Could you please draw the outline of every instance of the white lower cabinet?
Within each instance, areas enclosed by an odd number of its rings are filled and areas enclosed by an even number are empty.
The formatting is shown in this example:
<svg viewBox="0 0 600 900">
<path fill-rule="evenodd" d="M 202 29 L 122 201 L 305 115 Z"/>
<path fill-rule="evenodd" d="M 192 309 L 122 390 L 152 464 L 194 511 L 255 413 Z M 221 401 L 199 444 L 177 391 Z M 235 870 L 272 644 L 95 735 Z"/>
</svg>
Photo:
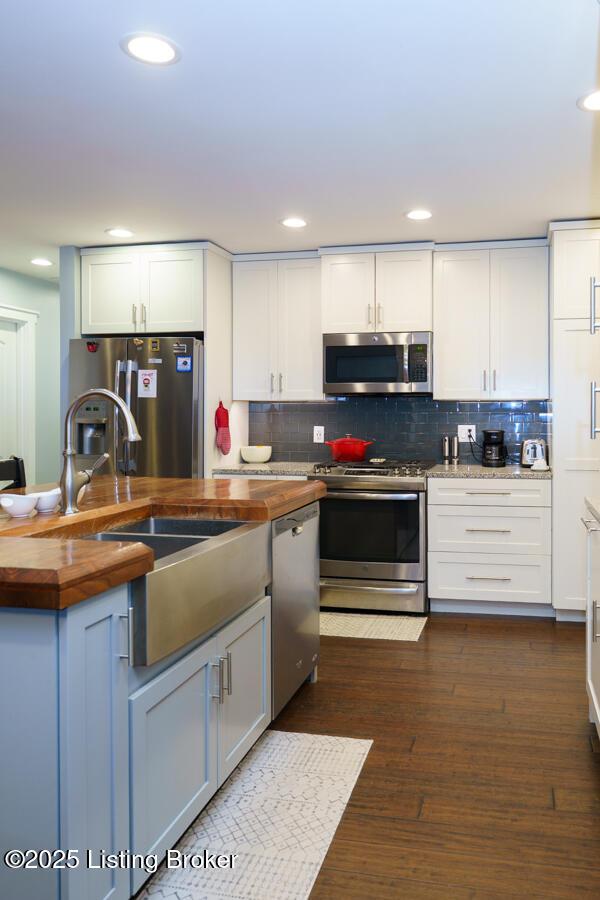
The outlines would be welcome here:
<svg viewBox="0 0 600 900">
<path fill-rule="evenodd" d="M 587 532 L 587 598 L 586 621 L 586 681 L 590 710 L 590 717 L 595 723 L 600 734 L 600 583 L 600 523 L 588 516 L 585 521 Z"/>
<path fill-rule="evenodd" d="M 468 600 L 548 604 L 550 597 L 550 558 L 546 556 L 533 556 L 478 553 L 429 553 L 429 596 L 439 599 Z"/>
<path fill-rule="evenodd" d="M 270 634 L 270 597 L 264 597 L 210 639 L 135 692 L 130 698 L 131 816 L 132 852 L 162 856 L 180 837 L 270 723 L 271 711 Z M 147 878 L 147 873 L 133 868 L 131 888 L 135 893 Z"/>
<path fill-rule="evenodd" d="M 550 480 L 443 478 L 428 480 L 428 592 L 430 599 L 464 601 L 551 604 L 551 507 Z"/>
</svg>

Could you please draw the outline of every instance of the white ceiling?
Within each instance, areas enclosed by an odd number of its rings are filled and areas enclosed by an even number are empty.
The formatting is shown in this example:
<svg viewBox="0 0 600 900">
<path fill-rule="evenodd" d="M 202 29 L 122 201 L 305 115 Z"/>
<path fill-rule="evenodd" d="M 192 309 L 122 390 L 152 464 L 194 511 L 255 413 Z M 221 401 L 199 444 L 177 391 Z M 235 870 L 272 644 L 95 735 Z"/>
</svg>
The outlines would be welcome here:
<svg viewBox="0 0 600 900">
<path fill-rule="evenodd" d="M 1 4 L 0 38 L 0 265 L 47 277 L 28 263 L 32 256 L 48 255 L 57 265 L 60 244 L 106 244 L 105 227 L 126 224 L 141 242 L 208 238 L 235 252 L 314 248 L 322 245 L 433 239 L 444 241 L 540 236 L 550 219 L 600 215 L 600 114 L 581 113 L 574 101 L 598 84 L 598 3 L 593 0 L 245 0 L 105 0 L 101 3 L 77 0 L 23 0 Z M 178 43 L 184 56 L 179 64 L 163 68 L 135 63 L 120 50 L 119 39 L 140 29 L 164 34 Z M 285 230 L 277 220 L 294 212 L 310 222 L 302 232 Z M 405 220 L 404 211 L 424 205 L 435 213 L 429 223 Z"/>
</svg>

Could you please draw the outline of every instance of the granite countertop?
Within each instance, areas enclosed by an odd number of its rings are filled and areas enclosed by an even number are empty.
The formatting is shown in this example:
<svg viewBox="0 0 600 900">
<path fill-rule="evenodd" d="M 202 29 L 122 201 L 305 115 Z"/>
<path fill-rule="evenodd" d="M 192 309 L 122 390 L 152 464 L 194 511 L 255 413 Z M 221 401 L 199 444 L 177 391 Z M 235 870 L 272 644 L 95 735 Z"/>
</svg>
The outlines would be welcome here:
<svg viewBox="0 0 600 900">
<path fill-rule="evenodd" d="M 544 471 L 534 471 L 529 467 L 522 467 L 518 465 L 509 465 L 503 468 L 488 468 L 476 463 L 465 463 L 453 464 L 437 464 L 431 469 L 427 470 L 427 477 L 480 478 L 492 479 L 505 478 L 538 479 L 551 479 L 552 475 L 551 469 Z M 279 462 L 275 461 L 262 464 L 239 464 L 213 469 L 213 474 L 226 475 L 226 474 L 245 475 L 250 478 L 254 475 L 294 476 L 306 476 L 314 473 L 314 462 Z"/>
<path fill-rule="evenodd" d="M 0 514 L 0 606 L 60 610 L 145 574 L 154 567 L 154 555 L 144 544 L 128 539 L 99 543 L 81 540 L 84 536 L 153 515 L 266 522 L 322 498 L 326 492 L 325 485 L 318 481 L 259 482 L 243 479 L 229 480 L 98 476 L 92 482 L 84 496 L 78 513 L 68 516 L 55 513 L 15 518 Z M 27 493 L 37 490 L 32 486 L 23 492 Z"/>
<path fill-rule="evenodd" d="M 219 467 L 213 469 L 213 475 L 217 474 L 221 475 L 230 474 L 251 476 L 256 475 L 291 476 L 306 476 L 314 473 L 314 462 L 286 462 L 277 461 L 260 464 L 254 463 L 243 463 Z"/>
<path fill-rule="evenodd" d="M 592 515 L 597 521 L 600 525 L 600 497 L 596 496 L 597 497 L 585 497 L 585 503 L 586 507 Z"/>
<path fill-rule="evenodd" d="M 516 478 L 521 479 L 551 479 L 552 475 L 551 469 L 544 471 L 534 471 L 529 467 L 522 467 L 518 465 L 510 465 L 500 468 L 483 467 L 482 465 L 474 463 L 464 464 L 460 463 L 456 464 L 449 463 L 437 465 L 427 471 L 427 478 L 469 478 L 502 479 Z"/>
</svg>

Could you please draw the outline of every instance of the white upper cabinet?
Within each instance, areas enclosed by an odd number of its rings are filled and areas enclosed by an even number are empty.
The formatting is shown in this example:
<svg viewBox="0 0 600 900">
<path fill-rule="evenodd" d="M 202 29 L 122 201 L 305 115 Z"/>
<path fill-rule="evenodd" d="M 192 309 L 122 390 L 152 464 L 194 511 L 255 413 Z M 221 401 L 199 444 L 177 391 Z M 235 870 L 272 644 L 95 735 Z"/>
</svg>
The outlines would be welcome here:
<svg viewBox="0 0 600 900">
<path fill-rule="evenodd" d="M 375 253 L 353 253 L 351 254 L 325 255 L 321 258 L 322 276 L 322 333 L 357 333 L 375 330 Z"/>
<path fill-rule="evenodd" d="M 466 400 L 489 399 L 489 333 L 490 323 L 489 250 L 470 250 L 466 251 L 442 251 L 434 253 L 434 303 L 433 326 L 434 396 L 439 399 L 451 399 Z"/>
<path fill-rule="evenodd" d="M 427 250 L 376 253 L 375 270 L 375 330 L 389 332 L 432 331 L 432 251 Z"/>
<path fill-rule="evenodd" d="M 374 331 L 403 332 L 432 330 L 432 252 L 427 250 L 359 253 L 322 256 L 323 313 L 322 318 L 322 333 L 352 333 Z"/>
<path fill-rule="evenodd" d="M 186 332 L 203 331 L 203 249 L 169 249 L 158 251 L 139 247 L 131 250 L 125 248 L 108 252 L 82 253 L 82 277 L 81 290 L 82 320 L 81 329 L 83 334 Z"/>
<path fill-rule="evenodd" d="M 81 331 L 85 334 L 136 332 L 141 313 L 140 266 L 138 253 L 115 252 L 82 256 L 82 278 L 81 293 L 82 314 Z"/>
<path fill-rule="evenodd" d="M 319 259 L 293 259 L 278 262 L 278 359 L 276 388 L 279 392 L 279 400 L 302 400 L 321 399 L 323 395 L 323 358 L 321 324 L 321 269 Z"/>
<path fill-rule="evenodd" d="M 530 247 L 519 249 L 495 249 L 490 252 L 491 267 L 490 290 L 491 302 L 490 333 L 490 385 L 491 397 L 496 400 L 545 399 L 549 396 L 548 291 L 548 256 L 546 247 Z"/>
<path fill-rule="evenodd" d="M 233 400 L 313 400 L 322 398 L 322 351 L 320 285 L 320 260 L 312 259 L 245 261 L 234 263 L 233 290 L 233 339 L 234 345 Z"/>
<path fill-rule="evenodd" d="M 153 332 L 161 330 L 178 331 L 199 331 L 203 329 L 203 250 L 192 249 L 185 251 L 172 250 L 141 254 L 141 314 L 142 330 Z"/>
<path fill-rule="evenodd" d="M 468 400 L 497 400 L 546 399 L 549 395 L 548 372 L 548 268 L 546 247 L 518 248 L 435 252 L 434 259 L 434 395 L 437 399 Z"/>
<path fill-rule="evenodd" d="M 553 236 L 553 317 L 557 319 L 590 318 L 591 312 L 591 278 L 600 279 L 600 228 L 556 231 Z M 598 309 L 600 314 L 600 297 L 597 296 Z"/>
<path fill-rule="evenodd" d="M 271 400 L 275 395 L 276 377 L 277 333 L 277 261 L 252 261 L 233 264 L 233 400 Z"/>
</svg>

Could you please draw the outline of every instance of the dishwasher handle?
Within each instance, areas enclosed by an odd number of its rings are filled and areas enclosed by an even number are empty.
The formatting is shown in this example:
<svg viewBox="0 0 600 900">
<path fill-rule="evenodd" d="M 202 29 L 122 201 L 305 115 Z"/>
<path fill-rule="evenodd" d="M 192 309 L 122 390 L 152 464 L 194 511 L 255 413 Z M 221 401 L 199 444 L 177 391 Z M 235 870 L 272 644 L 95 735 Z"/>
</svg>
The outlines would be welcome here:
<svg viewBox="0 0 600 900">
<path fill-rule="evenodd" d="M 273 535 L 277 536 L 285 533 L 291 531 L 293 536 L 298 536 L 302 534 L 307 523 L 319 517 L 319 503 L 313 503 L 305 507 L 297 510 L 292 514 L 280 518 L 273 521 Z"/>
</svg>

